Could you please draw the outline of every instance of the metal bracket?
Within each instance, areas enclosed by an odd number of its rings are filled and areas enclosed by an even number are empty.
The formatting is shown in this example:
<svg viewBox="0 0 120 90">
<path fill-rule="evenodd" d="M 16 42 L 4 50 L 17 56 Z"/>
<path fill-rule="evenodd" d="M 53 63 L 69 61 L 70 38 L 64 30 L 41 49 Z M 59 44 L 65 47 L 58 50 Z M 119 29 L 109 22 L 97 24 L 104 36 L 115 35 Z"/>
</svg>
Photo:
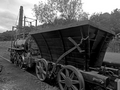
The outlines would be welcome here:
<svg viewBox="0 0 120 90">
<path fill-rule="evenodd" d="M 78 47 L 82 44 L 83 40 L 87 40 L 89 36 L 85 38 L 83 38 L 81 39 L 79 44 L 78 44 L 70 37 L 68 37 L 68 38 L 75 46 L 64 53 L 59 57 L 56 63 L 56 64 L 63 58 L 71 52 L 77 48 L 80 53 L 84 52 L 86 51 L 80 49 L 82 48 Z"/>
<path fill-rule="evenodd" d="M 81 50 L 81 48 L 79 47 L 81 43 L 78 44 L 74 41 L 76 40 L 74 40 L 70 37 L 67 38 L 73 43 L 80 53 L 85 52 L 85 50 Z"/>
</svg>

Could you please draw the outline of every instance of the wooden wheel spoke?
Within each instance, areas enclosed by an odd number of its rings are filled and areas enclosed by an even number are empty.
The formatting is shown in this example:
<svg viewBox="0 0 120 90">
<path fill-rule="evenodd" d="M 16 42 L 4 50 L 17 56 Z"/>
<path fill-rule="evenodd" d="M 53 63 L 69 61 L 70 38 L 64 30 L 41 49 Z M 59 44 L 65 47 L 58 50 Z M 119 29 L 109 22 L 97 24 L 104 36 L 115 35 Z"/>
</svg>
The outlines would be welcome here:
<svg viewBox="0 0 120 90">
<path fill-rule="evenodd" d="M 70 77 L 72 80 L 74 76 L 74 72 L 72 72 L 70 76 Z"/>
<path fill-rule="evenodd" d="M 42 72 L 41 77 L 43 80 L 45 77 L 45 76 Z"/>
<path fill-rule="evenodd" d="M 36 70 L 36 74 L 39 74 L 38 70 Z"/>
<path fill-rule="evenodd" d="M 44 63 L 41 62 L 41 67 L 44 68 L 45 67 Z"/>
<path fill-rule="evenodd" d="M 58 82 L 65 84 L 65 80 L 61 80 Z"/>
<path fill-rule="evenodd" d="M 41 69 L 39 68 L 41 67 L 37 66 L 36 65 L 37 69 Z"/>
<path fill-rule="evenodd" d="M 72 88 L 68 88 L 68 90 L 72 90 Z"/>
<path fill-rule="evenodd" d="M 37 75 L 39 78 L 44 79 L 45 77 L 46 76 L 42 73 L 38 71 L 40 70 L 36 71 Z"/>
<path fill-rule="evenodd" d="M 79 81 L 77 80 L 72 80 L 72 84 L 79 84 Z"/>
<path fill-rule="evenodd" d="M 23 68 L 23 64 L 22 57 L 19 57 L 19 67 L 22 68 Z"/>
<path fill-rule="evenodd" d="M 65 84 L 64 90 L 67 90 L 67 86 Z"/>
<path fill-rule="evenodd" d="M 39 74 L 40 73 L 38 68 L 36 68 L 36 73 Z"/>
<path fill-rule="evenodd" d="M 39 67 L 42 67 L 40 61 L 38 64 Z"/>
<path fill-rule="evenodd" d="M 69 73 L 68 69 L 65 69 L 66 75 L 68 77 L 69 77 Z"/>
<path fill-rule="evenodd" d="M 63 85 L 60 83 L 59 85 L 61 89 L 62 90 L 64 90 Z"/>
<path fill-rule="evenodd" d="M 41 75 L 39 72 L 39 77 L 43 79 L 42 73 Z"/>
<path fill-rule="evenodd" d="M 46 71 L 43 70 L 43 74 L 47 75 L 46 74 Z"/>
<path fill-rule="evenodd" d="M 44 70 L 46 69 L 44 63 L 40 63 L 40 67 Z"/>
<path fill-rule="evenodd" d="M 61 72 L 61 76 L 65 79 L 66 78 L 65 74 Z"/>
<path fill-rule="evenodd" d="M 74 85 L 72 85 L 72 89 L 74 90 L 78 90 L 76 86 Z"/>
<path fill-rule="evenodd" d="M 39 66 L 36 68 L 39 73 L 41 73 L 41 68 Z"/>
</svg>

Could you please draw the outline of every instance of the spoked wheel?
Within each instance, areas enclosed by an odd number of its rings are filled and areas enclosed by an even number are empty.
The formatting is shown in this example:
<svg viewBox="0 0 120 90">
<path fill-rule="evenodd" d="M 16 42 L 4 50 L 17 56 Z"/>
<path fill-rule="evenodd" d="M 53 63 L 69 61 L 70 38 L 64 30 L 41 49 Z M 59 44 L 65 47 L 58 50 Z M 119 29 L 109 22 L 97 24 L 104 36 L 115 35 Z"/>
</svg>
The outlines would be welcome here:
<svg viewBox="0 0 120 90">
<path fill-rule="evenodd" d="M 14 58 L 16 59 L 14 59 L 14 63 L 17 67 L 18 65 L 18 61 L 19 57 L 17 56 L 20 56 L 16 54 Z"/>
<path fill-rule="evenodd" d="M 47 70 L 48 62 L 44 59 L 39 60 L 36 64 L 36 74 L 38 78 L 39 79 L 41 80 L 39 81 L 45 81 L 47 76 Z"/>
<path fill-rule="evenodd" d="M 10 53 L 10 59 L 11 63 L 14 63 L 14 57 L 12 53 Z"/>
<path fill-rule="evenodd" d="M 19 61 L 18 66 L 21 68 L 23 68 L 24 64 L 23 60 L 24 58 L 24 56 L 20 55 L 19 57 Z"/>
<path fill-rule="evenodd" d="M 84 90 L 84 80 L 82 74 L 81 75 L 80 71 L 77 71 L 79 70 L 74 67 L 70 65 L 64 67 L 59 71 L 58 76 L 58 83 L 61 90 Z"/>
</svg>

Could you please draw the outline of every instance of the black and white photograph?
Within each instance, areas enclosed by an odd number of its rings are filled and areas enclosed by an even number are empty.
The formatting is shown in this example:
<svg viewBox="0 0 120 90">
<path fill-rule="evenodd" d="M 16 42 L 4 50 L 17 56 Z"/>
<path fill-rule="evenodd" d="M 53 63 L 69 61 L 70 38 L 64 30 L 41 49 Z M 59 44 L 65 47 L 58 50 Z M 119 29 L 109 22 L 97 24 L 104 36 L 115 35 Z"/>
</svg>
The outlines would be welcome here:
<svg viewBox="0 0 120 90">
<path fill-rule="evenodd" d="M 0 90 L 120 90 L 120 0 L 0 0 Z"/>
</svg>

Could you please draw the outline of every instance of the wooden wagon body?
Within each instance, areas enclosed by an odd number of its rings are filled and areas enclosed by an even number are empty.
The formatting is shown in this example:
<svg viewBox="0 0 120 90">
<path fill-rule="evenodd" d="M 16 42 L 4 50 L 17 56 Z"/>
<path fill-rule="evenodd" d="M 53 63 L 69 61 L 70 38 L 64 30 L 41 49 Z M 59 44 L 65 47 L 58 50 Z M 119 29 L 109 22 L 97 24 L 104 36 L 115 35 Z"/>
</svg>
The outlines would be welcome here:
<svg viewBox="0 0 120 90">
<path fill-rule="evenodd" d="M 34 39 L 36 42 L 38 46 L 42 57 L 49 61 L 56 62 L 60 57 L 62 55 L 64 56 L 60 61 L 59 63 L 65 65 L 72 65 L 78 68 L 82 69 L 86 69 L 86 70 L 90 67 L 100 67 L 102 64 L 105 53 L 109 43 L 113 37 L 113 33 L 110 31 L 103 28 L 97 26 L 91 22 L 87 21 L 85 21 L 78 24 L 74 24 L 66 26 L 59 27 L 47 28 L 40 30 L 35 31 L 31 33 L 31 35 Z M 75 49 L 71 51 L 69 50 L 73 48 Z M 65 55 L 63 55 L 67 52 L 69 52 Z"/>
</svg>

